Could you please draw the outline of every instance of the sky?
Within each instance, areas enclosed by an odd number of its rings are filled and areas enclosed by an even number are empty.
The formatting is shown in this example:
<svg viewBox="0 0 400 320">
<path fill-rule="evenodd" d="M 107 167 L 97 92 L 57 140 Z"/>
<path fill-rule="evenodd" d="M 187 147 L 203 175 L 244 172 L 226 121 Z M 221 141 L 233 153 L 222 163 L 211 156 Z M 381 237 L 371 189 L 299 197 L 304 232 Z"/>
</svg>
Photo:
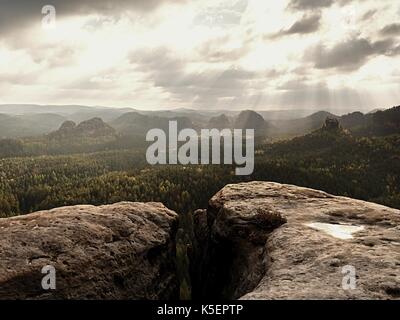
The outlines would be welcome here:
<svg viewBox="0 0 400 320">
<path fill-rule="evenodd" d="M 322 109 L 327 110 L 342 109 L 368 111 L 377 108 L 385 108 L 400 104 L 400 2 L 396 0 L 207 0 L 28 0 L 24 1 L 0 0 L 0 104 L 70 104 L 118 107 L 131 107 L 144 110 L 186 108 L 201 110 L 210 109 L 251 109 L 258 110 Z M 42 8 L 51 4 L 56 10 L 55 20 Z"/>
</svg>

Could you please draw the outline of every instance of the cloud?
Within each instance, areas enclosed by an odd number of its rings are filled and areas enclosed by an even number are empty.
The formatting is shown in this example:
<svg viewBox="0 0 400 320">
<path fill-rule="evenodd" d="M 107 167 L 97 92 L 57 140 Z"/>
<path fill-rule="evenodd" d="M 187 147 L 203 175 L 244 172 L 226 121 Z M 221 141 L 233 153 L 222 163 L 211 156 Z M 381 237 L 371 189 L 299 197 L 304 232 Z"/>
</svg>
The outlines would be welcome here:
<svg viewBox="0 0 400 320">
<path fill-rule="evenodd" d="M 291 0 L 288 6 L 289 9 L 294 10 L 315 10 L 328 8 L 335 4 L 341 5 L 345 5 L 355 0 Z"/>
<path fill-rule="evenodd" d="M 400 69 L 400 48 L 396 24 L 399 0 L 387 0 L 379 2 L 352 0 L 295 0 L 273 1 L 222 0 L 51 0 L 31 0 L 27 1 L 2 1 L 0 17 L 0 95 L 3 102 L 118 105 L 137 105 L 141 108 L 184 107 L 247 108 L 257 104 L 266 108 L 278 106 L 289 107 L 303 105 L 329 105 L 329 99 L 344 105 L 357 102 L 355 94 L 341 90 L 342 86 L 375 96 L 377 101 L 390 101 L 399 98 L 397 80 L 390 76 L 393 70 Z M 55 4 L 58 21 L 57 30 L 44 32 L 40 27 L 42 5 Z"/>
<path fill-rule="evenodd" d="M 314 32 L 318 30 L 320 26 L 321 15 L 317 14 L 309 17 L 304 17 L 302 20 L 298 21 L 291 26 L 286 32 L 286 34 L 305 34 Z"/>
<path fill-rule="evenodd" d="M 126 10 L 134 10 L 142 13 L 146 12 L 150 12 L 167 3 L 182 3 L 187 0 L 117 0 L 113 1 L 105 0 L 52 0 L 50 4 L 55 7 L 58 17 L 73 15 L 92 14 L 96 13 L 101 14 L 111 15 L 123 13 Z M 0 34 L 5 34 L 14 30 L 18 30 L 26 27 L 32 24 L 40 24 L 43 17 L 41 12 L 44 5 L 49 5 L 49 1 L 45 0 L 31 0 L 27 1 L 7 1 L 7 3 L 1 5 L 0 16 Z"/>
<path fill-rule="evenodd" d="M 299 77 L 299 78 L 287 81 L 277 87 L 278 90 L 285 91 L 296 91 L 307 90 L 309 89 L 308 78 L 306 77 Z"/>
<path fill-rule="evenodd" d="M 131 52 L 128 57 L 129 62 L 136 67 L 137 71 L 145 73 L 153 77 L 154 81 L 167 82 L 173 82 L 179 80 L 179 76 L 183 73 L 186 64 L 184 60 L 179 58 L 179 54 L 177 54 L 165 47 L 159 47 L 154 49 L 142 49 Z"/>
<path fill-rule="evenodd" d="M 55 45 L 49 46 L 40 45 L 31 47 L 27 50 L 25 50 L 30 56 L 34 62 L 38 64 L 42 64 L 48 68 L 52 68 L 65 67 L 74 63 L 78 59 L 79 55 L 79 48 L 76 46 L 71 46 L 64 44 L 60 45 Z"/>
<path fill-rule="evenodd" d="M 214 63 L 224 62 L 231 61 L 237 61 L 248 53 L 250 49 L 242 46 L 238 48 L 215 48 L 210 46 L 206 44 L 206 45 L 200 47 L 199 54 L 204 61 L 208 61 Z"/>
<path fill-rule="evenodd" d="M 316 14 L 309 16 L 305 15 L 302 19 L 296 22 L 289 28 L 285 30 L 282 30 L 275 34 L 269 37 L 271 39 L 279 38 L 280 37 L 289 35 L 308 34 L 313 33 L 319 30 L 320 26 L 321 16 L 320 14 Z"/>
<path fill-rule="evenodd" d="M 28 86 L 37 79 L 39 73 L 35 72 L 20 72 L 18 73 L 5 73 L 7 74 L 1 73 L 0 76 L 0 83 L 4 83 L 16 85 L 23 85 Z"/>
<path fill-rule="evenodd" d="M 320 45 L 314 48 L 306 53 L 306 59 L 311 59 L 314 63 L 315 68 L 320 69 L 325 69 L 334 68 L 351 71 L 359 68 L 368 61 L 369 58 L 378 55 L 382 55 L 391 56 L 397 54 L 393 39 L 387 39 L 379 41 L 373 42 L 367 39 L 362 38 L 358 38 L 341 42 L 330 48 Z"/>
<path fill-rule="evenodd" d="M 374 17 L 375 15 L 378 11 L 376 9 L 373 9 L 369 10 L 363 14 L 360 20 L 363 21 L 367 21 Z"/>
<path fill-rule="evenodd" d="M 395 56 L 400 55 L 400 45 L 397 46 L 392 48 L 387 52 L 387 56 Z"/>
<path fill-rule="evenodd" d="M 291 0 L 289 4 L 289 8 L 297 10 L 307 10 L 314 9 L 327 8 L 331 6 L 334 2 L 334 0 Z"/>
<path fill-rule="evenodd" d="M 195 16 L 194 21 L 195 24 L 214 26 L 223 26 L 236 25 L 240 23 L 242 16 L 246 9 L 248 5 L 248 0 L 238 0 L 234 1 L 225 1 L 221 2 L 215 1 L 216 4 L 210 6 L 206 6 Z"/>
<path fill-rule="evenodd" d="M 237 38 L 229 35 L 224 35 L 226 36 L 217 37 L 204 42 L 198 47 L 196 51 L 199 59 L 204 62 L 218 63 L 223 62 L 234 62 L 238 60 L 243 57 L 251 51 L 252 45 L 252 39 L 247 35 L 243 36 L 239 45 L 237 43 Z"/>
<path fill-rule="evenodd" d="M 385 36 L 400 35 L 400 23 L 395 23 L 385 26 L 380 32 L 381 34 Z"/>
<path fill-rule="evenodd" d="M 182 102 L 186 102 L 190 101 L 198 106 L 211 106 L 216 104 L 220 99 L 233 98 L 239 98 L 249 94 L 248 90 L 251 81 L 255 79 L 261 79 L 269 76 L 270 72 L 256 72 L 234 67 L 222 69 L 213 68 L 211 69 L 190 70 L 188 63 L 173 52 L 165 48 L 152 49 L 136 51 L 130 54 L 128 58 L 131 64 L 135 65 L 135 70 L 144 73 L 148 82 L 170 94 L 176 99 Z"/>
</svg>

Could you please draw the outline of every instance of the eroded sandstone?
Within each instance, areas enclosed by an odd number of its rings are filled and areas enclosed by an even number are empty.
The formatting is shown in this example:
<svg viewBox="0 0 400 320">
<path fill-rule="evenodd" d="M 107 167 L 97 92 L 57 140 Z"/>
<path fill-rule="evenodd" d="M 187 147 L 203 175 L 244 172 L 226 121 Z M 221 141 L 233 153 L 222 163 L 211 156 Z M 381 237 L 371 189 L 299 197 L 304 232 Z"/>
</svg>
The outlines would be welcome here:
<svg viewBox="0 0 400 320">
<path fill-rule="evenodd" d="M 376 204 L 342 197 L 333 196 L 324 192 L 295 186 L 264 182 L 252 182 L 226 186 L 210 200 L 208 210 L 198 210 L 195 215 L 197 246 L 197 260 L 202 262 L 200 272 L 194 274 L 194 284 L 197 288 L 200 297 L 210 296 L 226 298 L 259 299 L 400 299 L 400 211 Z M 342 285 L 345 274 L 346 266 L 353 266 L 356 271 L 356 288 L 350 291 Z"/>
<path fill-rule="evenodd" d="M 175 255 L 175 237 L 178 215 L 159 203 L 134 203 L 124 202 L 116 204 L 96 207 L 86 205 L 60 208 L 7 219 L 0 219 L 0 299 L 178 299 L 179 286 L 176 276 L 174 261 Z M 41 271 L 44 265 L 53 265 L 56 270 L 56 290 L 44 291 L 40 283 L 44 275 Z"/>
<path fill-rule="evenodd" d="M 207 210 L 197 210 L 194 215 L 194 242 L 190 249 L 193 298 L 262 299 L 400 299 L 400 211 L 372 203 L 331 195 L 324 192 L 295 186 L 264 182 L 251 182 L 226 186 L 211 199 Z M 78 206 L 55 209 L 12 218 L 0 219 L 0 299 L 179 299 L 178 275 L 175 265 L 175 240 L 179 216 L 159 203 L 122 203 L 104 206 Z M 57 289 L 46 291 L 41 286 L 42 268 L 47 265 L 53 265 L 57 272 Z M 356 286 L 354 290 L 343 287 L 344 271 L 350 266 L 356 269 Z"/>
</svg>

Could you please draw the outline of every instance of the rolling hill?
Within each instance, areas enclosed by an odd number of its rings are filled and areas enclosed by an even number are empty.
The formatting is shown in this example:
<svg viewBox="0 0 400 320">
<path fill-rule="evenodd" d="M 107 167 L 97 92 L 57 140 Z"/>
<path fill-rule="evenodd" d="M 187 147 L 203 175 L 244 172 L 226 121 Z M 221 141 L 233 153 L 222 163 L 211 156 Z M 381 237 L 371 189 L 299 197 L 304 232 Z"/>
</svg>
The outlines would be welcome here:
<svg viewBox="0 0 400 320">
<path fill-rule="evenodd" d="M 145 136 L 148 131 L 155 128 L 161 129 L 167 132 L 169 127 L 169 122 L 174 120 L 178 122 L 178 130 L 186 128 L 195 128 L 192 122 L 188 117 L 166 118 L 155 116 L 150 116 L 141 114 L 137 112 L 130 112 L 122 115 L 115 120 L 110 122 L 110 125 L 117 130 L 120 134 L 127 135 L 141 136 Z"/>
</svg>

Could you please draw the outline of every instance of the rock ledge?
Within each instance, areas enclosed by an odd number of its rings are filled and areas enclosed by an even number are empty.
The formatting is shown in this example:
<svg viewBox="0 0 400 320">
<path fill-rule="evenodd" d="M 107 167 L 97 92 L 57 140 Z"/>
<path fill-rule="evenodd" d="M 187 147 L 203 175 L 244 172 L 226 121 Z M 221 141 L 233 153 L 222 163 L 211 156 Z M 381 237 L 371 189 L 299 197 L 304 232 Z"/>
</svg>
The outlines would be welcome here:
<svg viewBox="0 0 400 320">
<path fill-rule="evenodd" d="M 197 259 L 200 271 L 194 282 L 201 294 L 215 292 L 215 297 L 252 299 L 400 299 L 400 211 L 376 204 L 343 197 L 333 196 L 324 192 L 295 186 L 264 182 L 251 182 L 226 186 L 210 200 L 208 210 L 200 210 L 195 213 L 196 236 L 198 240 Z M 356 288 L 352 290 L 345 290 L 342 284 L 349 266 L 356 269 Z"/>
<path fill-rule="evenodd" d="M 85 205 L 60 208 L 7 219 L 0 219 L 0 299 L 174 299 L 178 297 L 179 288 L 174 265 L 175 249 L 175 236 L 178 218 L 177 214 L 158 203 L 134 203 L 125 202 L 98 207 Z M 55 266 L 56 274 L 56 290 L 42 290 L 41 281 L 45 274 L 41 273 L 42 268 L 47 265 Z"/>
</svg>

